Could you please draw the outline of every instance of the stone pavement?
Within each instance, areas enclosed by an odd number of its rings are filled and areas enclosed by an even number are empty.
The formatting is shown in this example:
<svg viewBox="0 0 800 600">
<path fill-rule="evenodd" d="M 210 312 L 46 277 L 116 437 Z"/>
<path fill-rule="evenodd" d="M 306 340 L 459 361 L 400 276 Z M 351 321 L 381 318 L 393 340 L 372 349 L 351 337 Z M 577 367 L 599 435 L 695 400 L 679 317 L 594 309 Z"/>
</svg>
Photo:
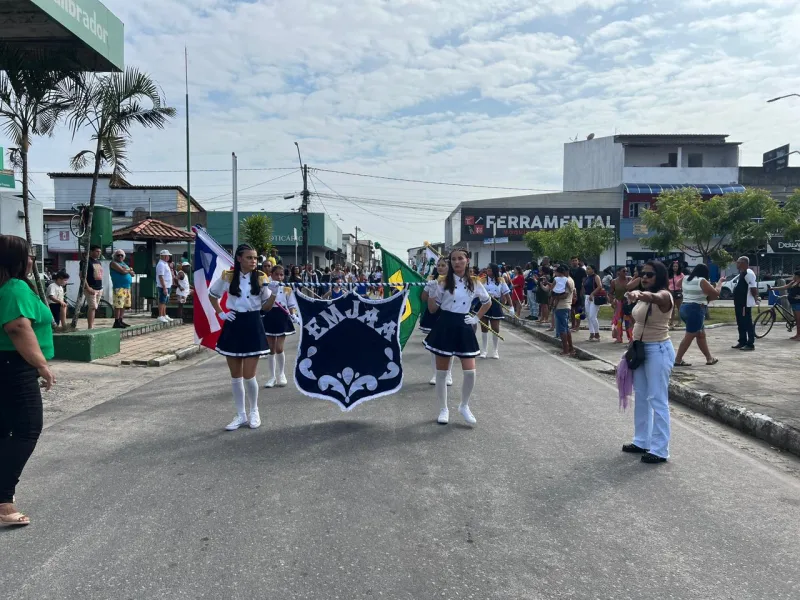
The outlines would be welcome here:
<svg viewBox="0 0 800 600">
<path fill-rule="evenodd" d="M 182 325 L 159 331 L 121 340 L 121 348 L 120 353 L 93 361 L 93 364 L 97 364 L 109 366 L 160 366 L 158 359 L 162 357 L 173 356 L 178 352 L 191 348 L 196 349 L 194 339 L 194 328 L 190 325 Z"/>
<path fill-rule="evenodd" d="M 674 368 L 671 381 L 677 385 L 671 392 L 671 398 L 691 406 L 782 448 L 800 455 L 800 379 L 796 375 L 800 367 L 800 343 L 788 339 L 791 335 L 782 324 L 777 323 L 765 338 L 756 341 L 756 352 L 742 352 L 730 348 L 737 342 L 738 332 L 735 326 L 715 326 L 707 330 L 707 337 L 712 355 L 719 359 L 719 363 L 708 367 L 696 344 L 692 344 L 684 359 L 693 366 Z M 573 343 L 585 359 L 599 359 L 611 365 L 617 365 L 626 346 L 613 343 L 610 332 L 602 331 L 600 342 L 588 342 L 588 330 L 573 334 Z M 537 338 L 552 341 L 553 334 L 522 320 L 526 330 L 532 331 Z M 671 338 L 676 350 L 683 337 L 684 331 L 676 329 Z"/>
</svg>

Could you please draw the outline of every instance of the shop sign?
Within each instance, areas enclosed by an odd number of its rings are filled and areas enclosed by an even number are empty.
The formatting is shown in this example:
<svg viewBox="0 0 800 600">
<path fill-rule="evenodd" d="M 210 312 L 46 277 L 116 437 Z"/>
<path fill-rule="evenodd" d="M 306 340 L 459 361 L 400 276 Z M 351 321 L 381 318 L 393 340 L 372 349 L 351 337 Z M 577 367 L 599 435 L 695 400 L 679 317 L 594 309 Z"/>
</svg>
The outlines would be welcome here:
<svg viewBox="0 0 800 600">
<path fill-rule="evenodd" d="M 575 223 L 581 228 L 596 226 L 619 229 L 619 209 L 558 209 L 538 208 L 512 209 L 462 209 L 461 241 L 484 241 L 488 235 L 498 239 L 507 237 L 509 241 L 519 241 L 530 231 L 559 229 L 570 223 Z"/>
<path fill-rule="evenodd" d="M 770 239 L 769 244 L 772 249 L 773 253 L 779 253 L 800 252 L 800 240 L 797 239 L 793 240 L 788 240 L 782 237 L 775 237 Z"/>
</svg>

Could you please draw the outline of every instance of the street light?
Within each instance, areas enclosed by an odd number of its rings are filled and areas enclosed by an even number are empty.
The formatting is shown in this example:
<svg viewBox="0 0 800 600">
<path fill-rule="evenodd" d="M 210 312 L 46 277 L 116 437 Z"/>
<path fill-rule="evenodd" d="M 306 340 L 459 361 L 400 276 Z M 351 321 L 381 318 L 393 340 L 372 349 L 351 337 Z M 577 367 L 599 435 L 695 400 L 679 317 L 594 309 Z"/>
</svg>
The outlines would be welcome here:
<svg viewBox="0 0 800 600">
<path fill-rule="evenodd" d="M 767 103 L 771 103 L 785 98 L 792 97 L 800 97 L 800 94 L 794 93 L 790 94 L 789 94 L 777 97 L 767 100 Z"/>
</svg>

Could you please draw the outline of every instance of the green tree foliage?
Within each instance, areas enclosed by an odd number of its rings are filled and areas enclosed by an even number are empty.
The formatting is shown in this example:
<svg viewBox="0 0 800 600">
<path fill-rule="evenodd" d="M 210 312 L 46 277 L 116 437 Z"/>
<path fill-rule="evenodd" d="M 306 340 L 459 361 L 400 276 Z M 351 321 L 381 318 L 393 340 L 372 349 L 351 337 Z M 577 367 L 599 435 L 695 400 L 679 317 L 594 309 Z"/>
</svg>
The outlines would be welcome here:
<svg viewBox="0 0 800 600">
<path fill-rule="evenodd" d="M 675 247 L 688 254 L 701 257 L 703 262 L 713 261 L 723 267 L 734 260 L 726 248 L 733 248 L 741 252 L 753 252 L 765 246 L 770 236 L 788 233 L 795 230 L 800 209 L 800 195 L 796 195 L 782 207 L 764 190 L 753 189 L 740 193 L 726 194 L 704 199 L 695 187 L 664 191 L 659 195 L 655 208 L 643 212 L 642 219 L 652 236 L 640 240 L 642 244 L 657 251 L 668 252 Z"/>
<path fill-rule="evenodd" d="M 263 214 L 255 214 L 243 219 L 240 223 L 240 235 L 241 239 L 251 245 L 261 255 L 268 256 L 272 249 L 271 241 L 273 230 L 273 224 L 271 218 Z"/>
<path fill-rule="evenodd" d="M 535 257 L 549 256 L 553 262 L 567 262 L 572 256 L 589 257 L 599 256 L 614 243 L 616 232 L 612 229 L 597 225 L 586 228 L 580 228 L 576 223 L 572 222 L 558 229 L 534 231 L 525 234 L 524 241 L 531 252 Z"/>
</svg>

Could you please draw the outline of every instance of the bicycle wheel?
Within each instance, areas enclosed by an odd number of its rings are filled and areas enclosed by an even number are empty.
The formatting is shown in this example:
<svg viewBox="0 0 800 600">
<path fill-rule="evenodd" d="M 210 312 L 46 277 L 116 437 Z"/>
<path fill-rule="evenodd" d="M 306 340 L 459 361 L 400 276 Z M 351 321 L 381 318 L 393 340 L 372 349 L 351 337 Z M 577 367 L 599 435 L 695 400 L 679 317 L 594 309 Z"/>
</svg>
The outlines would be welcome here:
<svg viewBox="0 0 800 600">
<path fill-rule="evenodd" d="M 74 236 L 79 239 L 85 235 L 85 224 L 82 218 L 82 214 L 76 214 L 71 217 L 70 222 L 70 229 Z"/>
<path fill-rule="evenodd" d="M 771 310 L 758 314 L 754 322 L 755 337 L 760 339 L 766 336 L 770 332 L 775 320 L 775 313 Z"/>
</svg>

